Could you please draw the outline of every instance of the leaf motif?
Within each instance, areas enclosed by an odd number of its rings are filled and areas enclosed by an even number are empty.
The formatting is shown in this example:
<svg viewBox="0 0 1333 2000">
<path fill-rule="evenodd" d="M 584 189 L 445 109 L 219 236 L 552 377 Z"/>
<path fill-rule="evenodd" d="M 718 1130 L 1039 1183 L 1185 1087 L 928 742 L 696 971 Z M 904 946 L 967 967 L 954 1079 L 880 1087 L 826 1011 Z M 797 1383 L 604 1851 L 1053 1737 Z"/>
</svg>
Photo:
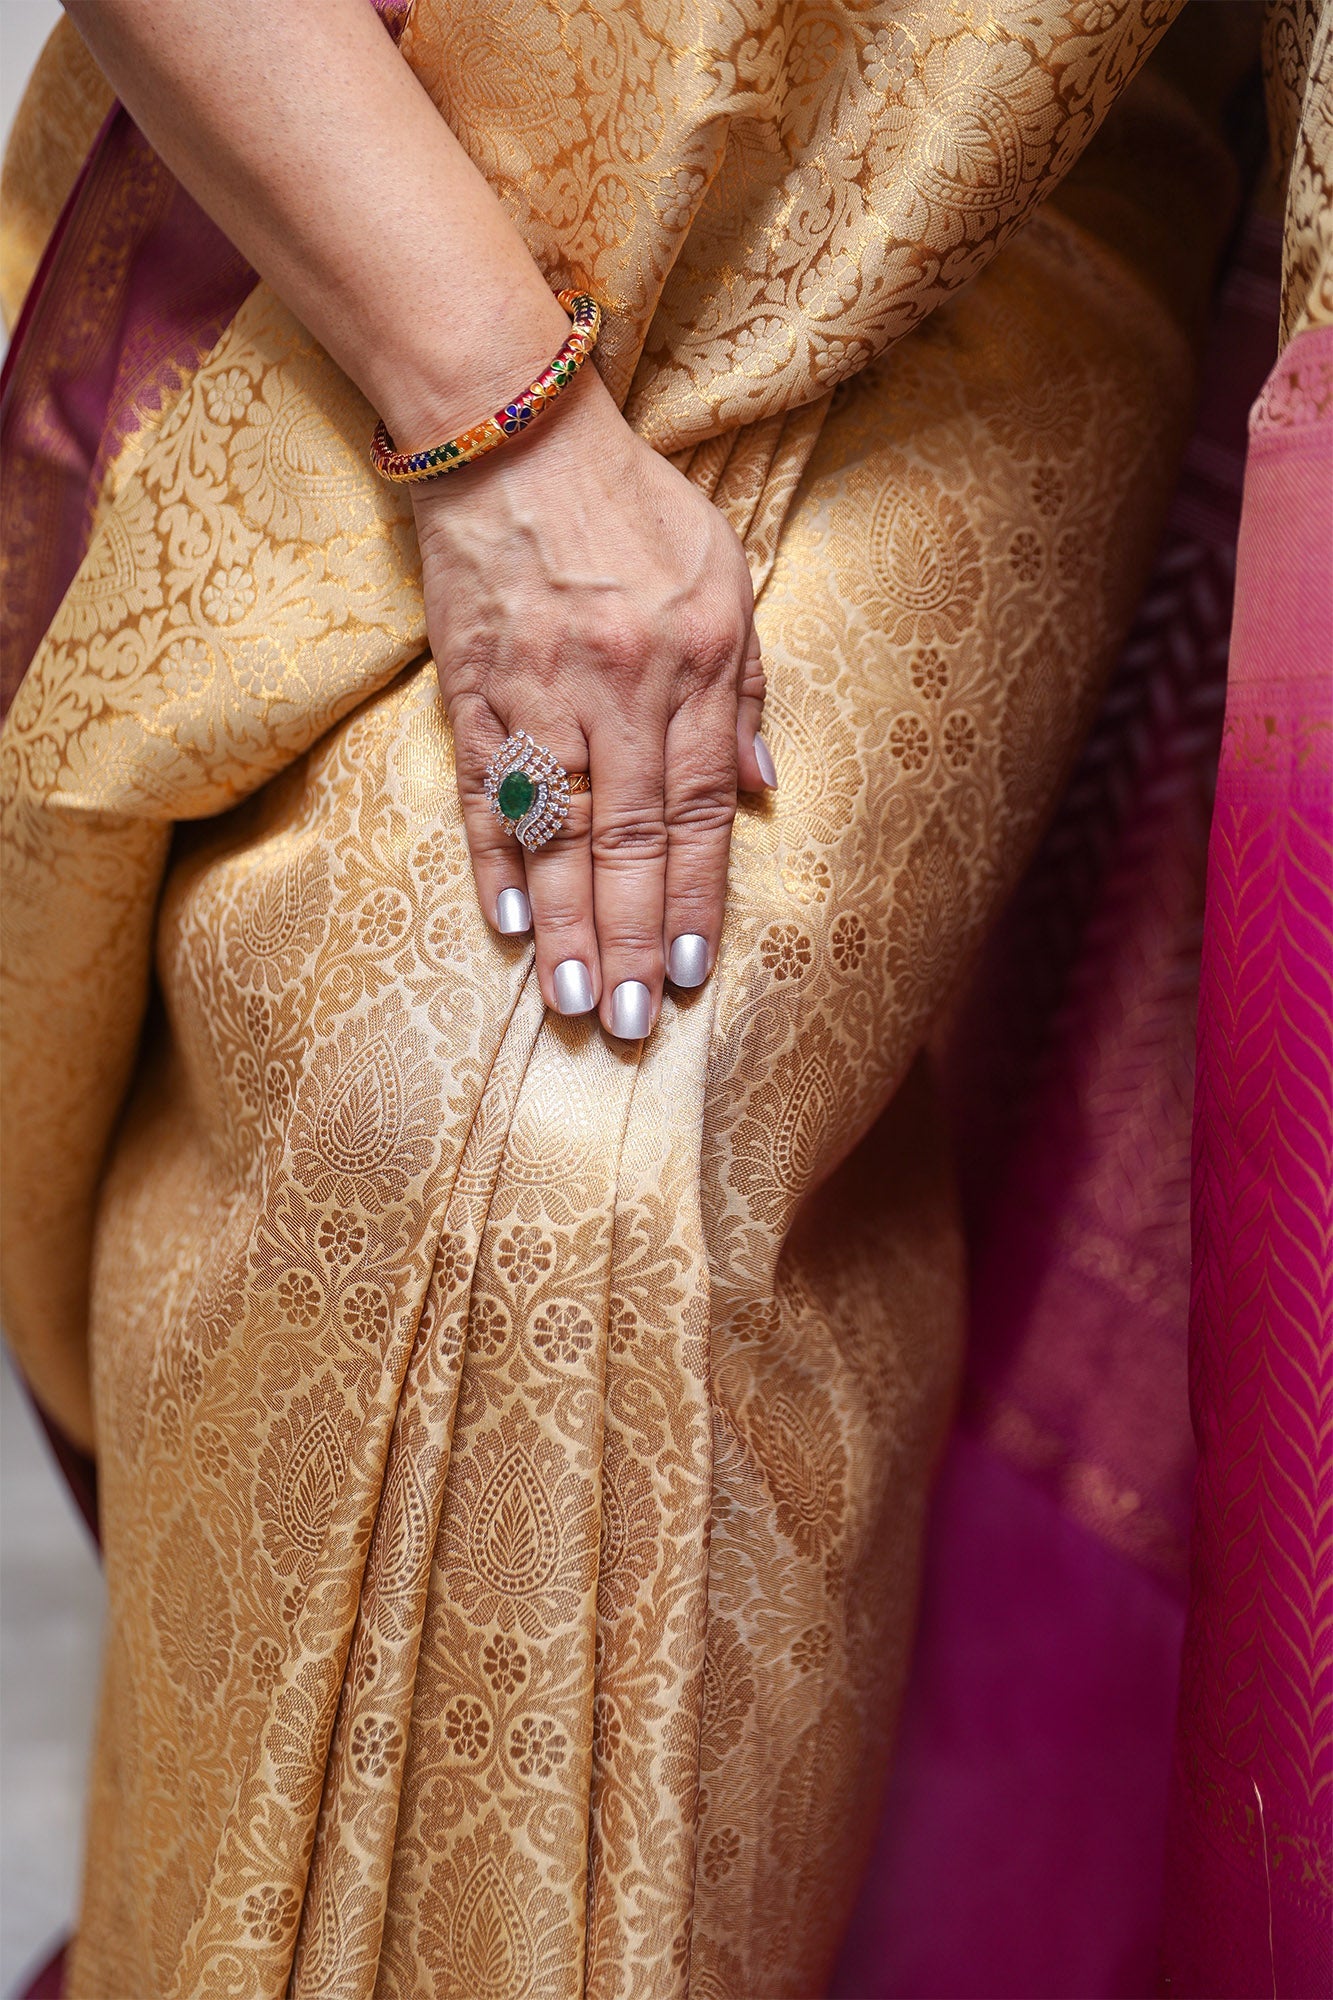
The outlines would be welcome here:
<svg viewBox="0 0 1333 2000">
<path fill-rule="evenodd" d="M 338 1494 L 347 1465 L 340 1441 L 328 1417 L 320 1417 L 313 1423 L 294 1452 L 283 1482 L 280 1500 L 282 1523 L 292 1541 L 311 1555 L 319 1553 L 328 1517 Z"/>
<path fill-rule="evenodd" d="M 493 1858 L 484 1856 L 467 1883 L 460 1898 L 454 1929 L 454 1948 L 459 1967 L 466 1977 L 467 1990 L 479 2000 L 508 2000 L 529 1990 L 532 1974 L 532 1944 L 522 1912 Z"/>
<path fill-rule="evenodd" d="M 316 1143 L 324 1159 L 339 1173 L 362 1174 L 379 1166 L 392 1156 L 398 1143 L 402 1121 L 403 1091 L 395 1055 L 387 1038 L 382 1035 L 356 1055 L 335 1083 L 321 1106 L 316 1124 Z"/>
<path fill-rule="evenodd" d="M 893 601 L 917 611 L 938 609 L 948 603 L 955 591 L 955 561 L 939 523 L 916 496 L 889 488 L 877 509 L 870 536 L 872 558 L 879 583 Z"/>
<path fill-rule="evenodd" d="M 558 1555 L 559 1539 L 554 1510 L 541 1482 L 521 1450 L 515 1447 L 501 1464 L 491 1491 L 475 1520 L 470 1538 L 471 1553 L 477 1568 L 494 1587 L 512 1593 L 529 1594 L 544 1587 L 554 1573 Z"/>
<path fill-rule="evenodd" d="M 271 956 L 288 944 L 296 929 L 301 915 L 301 884 L 299 863 L 289 861 L 278 871 L 262 876 L 257 891 L 249 900 L 240 917 L 240 930 L 247 949 L 257 957 Z"/>
<path fill-rule="evenodd" d="M 787 1501 L 803 1520 L 814 1523 L 822 1520 L 827 1500 L 827 1478 L 818 1445 L 804 1416 L 788 1396 L 780 1395 L 774 1400 L 769 1431 L 774 1461 L 772 1469 Z"/>
<path fill-rule="evenodd" d="M 782 1183 L 795 1192 L 808 1184 L 819 1156 L 824 1137 L 836 1120 L 837 1100 L 832 1080 L 822 1058 L 813 1054 L 801 1072 L 778 1122 L 774 1143 L 775 1164 Z"/>
</svg>

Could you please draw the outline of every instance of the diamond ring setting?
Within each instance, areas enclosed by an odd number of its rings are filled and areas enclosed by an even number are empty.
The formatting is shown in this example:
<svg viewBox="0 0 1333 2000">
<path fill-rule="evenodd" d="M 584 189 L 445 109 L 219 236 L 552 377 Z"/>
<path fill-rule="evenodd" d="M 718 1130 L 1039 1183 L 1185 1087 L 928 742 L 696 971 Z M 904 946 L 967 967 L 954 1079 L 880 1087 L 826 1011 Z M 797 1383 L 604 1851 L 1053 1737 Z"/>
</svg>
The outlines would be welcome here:
<svg viewBox="0 0 1333 2000">
<path fill-rule="evenodd" d="M 536 743 L 528 733 L 519 730 L 509 736 L 488 765 L 482 787 L 495 819 L 529 852 L 540 848 L 557 833 L 568 815 L 570 796 L 592 790 L 586 774 L 569 774 L 548 749 Z"/>
</svg>

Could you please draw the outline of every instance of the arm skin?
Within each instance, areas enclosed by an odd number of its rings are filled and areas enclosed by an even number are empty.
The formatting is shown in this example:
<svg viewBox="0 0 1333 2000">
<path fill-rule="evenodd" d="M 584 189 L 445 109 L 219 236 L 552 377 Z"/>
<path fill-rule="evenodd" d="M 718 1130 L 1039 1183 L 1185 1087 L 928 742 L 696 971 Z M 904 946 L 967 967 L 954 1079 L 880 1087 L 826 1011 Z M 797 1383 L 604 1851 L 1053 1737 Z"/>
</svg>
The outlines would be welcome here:
<svg viewBox="0 0 1333 2000">
<path fill-rule="evenodd" d="M 670 941 L 684 932 L 705 936 L 711 967 L 719 939 L 736 790 L 765 783 L 754 749 L 764 688 L 741 544 L 707 500 L 631 433 L 591 367 L 538 426 L 473 468 L 412 490 L 421 547 L 428 631 L 455 736 L 460 789 L 479 895 L 490 922 L 502 889 L 527 888 L 543 994 L 555 1005 L 554 967 L 574 957 L 587 965 L 604 1024 L 611 1026 L 611 993 L 623 979 L 645 983 L 656 1021 Z M 409 450 L 466 428 L 534 377 L 563 341 L 569 324 L 519 234 L 363 0 L 66 0 L 68 12 L 118 94 L 161 156 L 384 417 L 399 447 Z M 528 858 L 491 818 L 480 789 L 486 762 L 511 728 L 526 728 L 571 770 L 591 770 L 593 796 L 576 795 L 563 833 Z"/>
</svg>

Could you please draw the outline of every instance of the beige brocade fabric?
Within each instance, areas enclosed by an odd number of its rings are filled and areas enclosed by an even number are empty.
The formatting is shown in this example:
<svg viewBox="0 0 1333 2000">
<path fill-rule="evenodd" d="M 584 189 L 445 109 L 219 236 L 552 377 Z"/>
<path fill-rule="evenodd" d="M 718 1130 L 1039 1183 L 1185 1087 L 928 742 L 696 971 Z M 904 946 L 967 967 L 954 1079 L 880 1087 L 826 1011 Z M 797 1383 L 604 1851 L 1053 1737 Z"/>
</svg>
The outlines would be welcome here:
<svg viewBox="0 0 1333 2000">
<path fill-rule="evenodd" d="M 32 1379 L 76 1423 L 91 1229 L 91 1360 L 111 1617 L 73 1998 L 144 1996 L 757 1996 L 816 1992 L 837 1943 L 875 1807 L 906 1655 L 928 1474 L 947 1420 L 961 1327 L 959 1245 L 921 1042 L 1032 843 L 1129 615 L 1163 500 L 1189 379 L 1183 337 L 1125 265 L 1055 212 L 1037 218 L 976 283 L 939 303 L 1074 140 L 1050 106 L 1108 94 L 1144 38 L 1141 17 L 1089 5 L 1026 9 L 1024 31 L 905 30 L 876 11 L 744 17 L 709 41 L 630 11 L 418 11 L 409 51 L 509 198 L 540 183 L 553 262 L 615 294 L 625 311 L 611 360 L 638 420 L 737 522 L 756 574 L 780 792 L 740 812 L 719 971 L 639 1049 L 543 1013 L 526 944 L 495 939 L 476 912 L 405 507 L 367 472 L 365 405 L 262 288 L 112 488 L 90 552 L 17 699 L 6 733 L 8 1317 Z M 867 176 L 833 174 L 836 132 L 961 187 L 958 241 L 935 246 L 924 208 L 907 281 L 858 314 L 887 240 Z M 927 147 L 897 105 L 931 116 L 963 46 L 996 151 Z M 783 68 L 828 200 L 775 179 L 764 127 Z M 934 306 L 927 322 L 828 401 L 828 340 L 879 344 Z M 671 275 L 668 190 L 719 222 Z M 550 133 L 571 101 L 588 104 L 585 141 Z M 151 951 L 159 991 L 135 1062 Z M 95 1164 L 128 1087 L 102 1186 Z"/>
<path fill-rule="evenodd" d="M 1270 0 L 1265 23 L 1265 63 L 1270 131 L 1279 186 L 1285 189 L 1284 241 L 1281 328 L 1283 346 L 1308 327 L 1333 322 L 1333 4 L 1328 0 Z"/>
</svg>

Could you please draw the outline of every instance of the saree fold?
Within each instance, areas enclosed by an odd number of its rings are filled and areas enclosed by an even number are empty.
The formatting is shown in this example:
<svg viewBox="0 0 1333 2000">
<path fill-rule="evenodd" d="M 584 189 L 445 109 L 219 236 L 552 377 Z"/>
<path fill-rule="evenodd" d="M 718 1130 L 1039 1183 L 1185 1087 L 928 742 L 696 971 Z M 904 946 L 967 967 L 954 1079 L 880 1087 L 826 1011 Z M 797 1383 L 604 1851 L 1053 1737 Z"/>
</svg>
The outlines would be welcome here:
<svg viewBox="0 0 1333 2000">
<path fill-rule="evenodd" d="M 924 1042 L 1035 841 L 1131 614 L 1167 493 L 1190 387 L 1190 345 L 1154 283 L 1054 208 L 979 268 L 1074 154 L 1161 24 L 1154 12 L 1045 8 L 987 32 L 865 13 L 685 24 L 623 12 L 461 14 L 418 5 L 401 46 L 522 221 L 551 276 L 578 275 L 618 307 L 606 365 L 635 422 L 738 526 L 755 577 L 780 793 L 740 811 L 719 971 L 704 993 L 667 999 L 656 1037 L 638 1049 L 543 1013 L 527 945 L 495 938 L 476 910 L 406 505 L 365 464 L 370 411 L 263 286 L 104 485 L 91 542 L 18 694 L 5 732 L 7 1325 L 37 1391 L 78 1436 L 95 1426 L 111 1614 L 73 1995 L 806 1995 L 827 1976 L 873 1823 L 910 1633 L 925 1495 L 951 1410 L 962 1332 L 961 1240 Z"/>
<path fill-rule="evenodd" d="M 1333 7 L 1283 0 L 1269 19 L 1270 124 L 1287 178 L 1280 353 L 1250 415 L 1224 734 L 1210 847 L 1199 1009 L 1190 1320 L 1191 1407 L 1200 1454 L 1191 1539 L 1191 1579 L 1169 1831 L 1164 1972 L 1180 1994 L 1325 1993 L 1333 1986 L 1333 1585 L 1329 1557 L 1333 1520 L 1333 686 L 1333 209 Z"/>
<path fill-rule="evenodd" d="M 1333 1799 L 1333 1595 L 1328 1556 L 1333 1525 L 1333 710 L 1327 665 L 1333 652 L 1333 324 L 1301 332 L 1282 353 L 1252 414 L 1225 730 L 1213 827 L 1200 1005 L 1190 1393 L 1201 1454 L 1171 1832 L 1167 1968 L 1183 1994 L 1325 1993 L 1333 1982 L 1333 1869 L 1328 1838 Z"/>
</svg>

